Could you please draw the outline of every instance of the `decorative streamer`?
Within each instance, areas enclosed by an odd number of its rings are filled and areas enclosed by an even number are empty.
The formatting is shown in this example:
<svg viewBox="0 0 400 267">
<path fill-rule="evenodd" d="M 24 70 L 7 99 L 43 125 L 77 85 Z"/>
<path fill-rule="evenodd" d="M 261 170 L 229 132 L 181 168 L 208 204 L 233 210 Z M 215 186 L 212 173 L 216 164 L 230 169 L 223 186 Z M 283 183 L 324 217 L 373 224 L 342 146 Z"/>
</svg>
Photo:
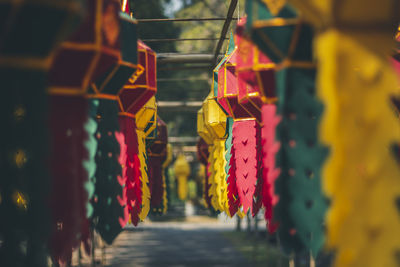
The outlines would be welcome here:
<svg viewBox="0 0 400 267">
<path fill-rule="evenodd" d="M 138 138 L 136 131 L 136 124 L 135 117 L 139 110 L 156 94 L 156 54 L 140 40 L 137 42 L 138 52 L 138 62 L 140 66 L 118 93 L 118 100 L 120 109 L 119 118 L 121 130 L 125 135 L 126 153 L 126 162 L 123 169 L 123 183 L 125 181 L 124 194 L 129 194 L 124 198 L 120 201 L 126 200 L 132 223 L 136 226 L 139 221 L 139 217 L 142 207 L 142 183 L 140 161 L 139 157 Z"/>
<path fill-rule="evenodd" d="M 334 1 L 324 8 L 316 1 L 293 1 L 316 27 L 324 26 L 314 43 L 319 64 L 318 79 L 318 94 L 326 106 L 320 129 L 320 134 L 322 141 L 331 147 L 331 153 L 323 169 L 323 186 L 326 193 L 331 199 L 332 205 L 326 218 L 328 247 L 335 249 L 336 254 L 335 266 L 398 266 L 400 242 L 395 236 L 399 234 L 400 224 L 398 199 L 400 194 L 399 167 L 390 149 L 394 143 L 399 143 L 400 133 L 398 119 L 391 105 L 390 98 L 398 96 L 398 82 L 388 60 L 387 56 L 392 53 L 394 27 L 398 24 L 400 17 L 398 2 L 393 0 L 378 1 Z"/>
<path fill-rule="evenodd" d="M 219 69 L 217 74 L 218 84 L 214 84 L 213 93 L 223 110 L 230 116 L 234 118 L 232 133 L 232 149 L 234 149 L 235 171 L 235 176 L 242 212 L 246 214 L 250 209 L 254 215 L 253 210 L 253 199 L 256 188 L 258 178 L 262 178 L 258 174 L 257 167 L 262 166 L 257 164 L 257 130 L 256 121 L 238 102 L 238 82 L 236 74 L 237 52 L 233 39 L 232 34 L 223 63 Z M 244 130 L 250 126 L 250 135 Z M 214 74 L 214 79 L 216 78 Z"/>
<path fill-rule="evenodd" d="M 162 214 L 164 209 L 163 204 L 164 189 L 163 185 L 162 170 L 162 163 L 166 160 L 167 152 L 166 150 L 167 146 L 167 141 L 168 137 L 166 124 L 162 120 L 161 118 L 157 117 L 157 137 L 152 145 L 148 150 L 149 181 L 151 197 L 151 212 L 155 214 Z"/>
<path fill-rule="evenodd" d="M 320 170 L 328 151 L 318 142 L 317 129 L 323 106 L 315 97 L 315 64 L 312 60 L 312 40 L 313 34 L 310 26 L 299 19 L 295 10 L 288 5 L 283 5 L 278 8 L 271 3 L 263 3 L 257 0 L 247 1 L 248 19 L 247 27 L 252 28 L 252 38 L 263 52 L 276 64 L 276 83 L 278 100 L 277 105 L 277 110 L 282 119 L 277 127 L 277 136 L 280 142 L 280 149 L 276 157 L 276 163 L 280 167 L 279 178 L 275 180 L 275 187 L 279 200 L 275 207 L 274 213 L 280 226 L 278 232 L 284 248 L 287 253 L 297 252 L 306 249 L 311 251 L 313 256 L 317 255 L 324 242 L 323 223 L 327 202 L 322 193 L 320 179 Z M 280 25 L 272 23 L 278 19 L 282 21 Z M 280 34 L 275 34 L 278 29 Z"/>
<path fill-rule="evenodd" d="M 147 162 L 146 143 L 146 137 L 153 131 L 156 126 L 156 121 L 155 119 L 157 110 L 155 97 L 153 96 L 145 105 L 145 106 L 141 108 L 137 114 L 137 132 L 139 143 L 139 148 L 138 146 L 140 164 L 141 174 L 142 196 L 142 206 L 141 211 L 139 215 L 140 220 L 144 220 L 147 216 L 150 210 L 150 201 L 151 197 L 150 193 Z"/>
<path fill-rule="evenodd" d="M 1 121 L 4 128 L 1 132 L 0 168 L 2 173 L 0 180 L 0 261 L 3 266 L 45 266 L 47 262 L 47 244 L 50 230 L 50 216 L 47 204 L 50 184 L 47 164 L 49 143 L 47 122 L 48 100 L 46 95 L 47 73 L 49 68 L 50 56 L 58 44 L 73 30 L 72 24 L 78 24 L 83 12 L 82 1 L 75 1 L 29 1 L 29 3 L 17 3 L 13 1 L 1 1 L 0 8 L 2 12 L 0 26 L 2 30 L 0 34 L 0 77 L 6 93 L 0 100 Z M 58 15 L 58 19 L 54 18 L 54 13 Z M 42 14 L 38 18 L 37 13 Z M 32 13 L 33 8 L 36 12 Z"/>
<path fill-rule="evenodd" d="M 276 119 L 270 114 L 271 109 L 275 110 L 274 105 L 277 99 L 275 93 L 275 64 L 250 41 L 245 31 L 246 18 L 242 18 L 237 25 L 235 36 L 238 44 L 237 71 L 239 91 L 238 98 L 240 104 L 262 125 L 261 130 L 261 137 L 257 137 L 257 143 L 258 163 L 263 162 L 262 166 L 258 166 L 258 175 L 262 176 L 261 181 L 258 177 L 256 188 L 256 198 L 253 204 L 256 207 L 260 206 L 260 200 L 265 208 L 264 216 L 270 232 L 275 232 L 277 225 L 272 222 L 273 218 L 273 208 L 277 201 L 274 189 L 274 184 L 278 175 L 275 169 L 275 156 L 278 149 L 274 143 L 275 137 L 275 131 L 277 123 Z"/>
<path fill-rule="evenodd" d="M 52 134 L 52 153 L 50 158 L 52 181 L 51 207 L 53 218 L 51 229 L 53 233 L 50 239 L 50 248 L 53 262 L 70 262 L 72 249 L 79 245 L 79 241 L 89 237 L 89 224 L 86 217 L 89 198 L 89 187 L 85 187 L 88 181 L 90 174 L 83 164 L 89 160 L 89 152 L 84 145 L 89 136 L 84 127 L 88 119 L 88 102 L 84 97 L 90 83 L 95 80 L 117 61 L 118 44 L 114 36 L 118 36 L 119 25 L 113 23 L 103 28 L 103 17 L 113 20 L 118 20 L 119 1 L 107 0 L 89 0 L 88 5 L 88 14 L 84 22 L 73 35 L 63 42 L 53 57 L 49 74 L 50 112 L 50 130 Z M 83 49 L 82 44 L 89 45 Z"/>
<path fill-rule="evenodd" d="M 117 196 L 121 196 L 122 188 L 118 181 L 122 174 L 122 170 L 118 160 L 120 155 L 120 145 L 117 139 L 117 134 L 119 134 L 118 113 L 119 112 L 117 102 L 113 100 L 103 99 L 93 100 L 99 102 L 97 112 L 93 117 L 98 122 L 98 129 L 94 135 L 98 142 L 98 146 L 95 158 L 97 167 L 95 177 L 95 193 L 93 201 L 94 212 L 92 221 L 95 228 L 105 242 L 111 245 L 114 240 L 122 230 L 122 228 L 125 224 L 120 224 L 118 218 L 124 217 L 124 212 L 123 207 L 119 204 Z"/>
</svg>

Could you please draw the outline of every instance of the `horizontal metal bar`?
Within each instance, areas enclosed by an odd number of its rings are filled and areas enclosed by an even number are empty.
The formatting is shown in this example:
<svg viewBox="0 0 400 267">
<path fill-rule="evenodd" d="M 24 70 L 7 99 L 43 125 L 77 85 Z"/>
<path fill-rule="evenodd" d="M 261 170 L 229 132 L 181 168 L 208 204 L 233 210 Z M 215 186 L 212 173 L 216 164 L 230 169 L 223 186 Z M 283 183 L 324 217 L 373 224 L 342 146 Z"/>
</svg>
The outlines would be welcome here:
<svg viewBox="0 0 400 267">
<path fill-rule="evenodd" d="M 157 105 L 159 108 L 182 108 L 186 107 L 195 108 L 199 108 L 202 106 L 202 102 L 200 101 L 159 101 L 158 100 Z"/>
<path fill-rule="evenodd" d="M 157 82 L 170 82 L 187 81 L 208 81 L 211 79 L 209 78 L 169 78 L 171 79 L 165 78 L 157 78 Z"/>
<path fill-rule="evenodd" d="M 185 65 L 171 66 L 160 67 L 156 70 L 161 71 L 167 71 L 184 70 L 195 70 L 197 71 L 202 70 L 206 71 L 210 70 L 210 65 L 208 64 L 201 64 L 199 65 L 188 65 L 190 66 Z"/>
<path fill-rule="evenodd" d="M 194 137 L 189 136 L 185 137 L 168 137 L 168 142 L 171 143 L 194 143 L 198 141 L 198 137 Z"/>
<path fill-rule="evenodd" d="M 168 39 L 143 39 L 142 41 L 146 43 L 155 42 L 175 42 L 192 41 L 215 41 L 220 39 L 218 38 L 172 38 Z M 227 37 L 226 40 L 228 39 Z"/>
<path fill-rule="evenodd" d="M 175 18 L 157 19 L 138 19 L 136 20 L 140 23 L 155 22 L 181 22 L 200 21 L 224 21 L 227 19 L 224 17 L 222 18 Z M 238 19 L 233 17 L 229 19 L 236 20 Z"/>
<path fill-rule="evenodd" d="M 159 53 L 157 56 L 157 61 L 160 66 L 160 64 L 175 63 L 211 63 L 213 59 L 213 55 L 211 54 L 189 54 L 169 53 Z"/>
</svg>

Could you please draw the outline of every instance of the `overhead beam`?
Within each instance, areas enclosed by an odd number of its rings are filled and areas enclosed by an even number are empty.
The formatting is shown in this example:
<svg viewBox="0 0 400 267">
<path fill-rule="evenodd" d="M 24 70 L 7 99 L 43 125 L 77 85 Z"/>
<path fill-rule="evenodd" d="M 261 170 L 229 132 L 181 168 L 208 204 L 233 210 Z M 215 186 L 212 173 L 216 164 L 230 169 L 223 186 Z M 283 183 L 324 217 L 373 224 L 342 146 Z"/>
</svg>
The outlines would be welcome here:
<svg viewBox="0 0 400 267">
<path fill-rule="evenodd" d="M 224 41 L 226 37 L 226 34 L 229 28 L 229 26 L 232 20 L 235 20 L 235 18 L 233 18 L 233 14 L 236 8 L 238 0 L 231 0 L 228 10 L 227 14 L 221 33 L 220 38 L 218 42 L 215 50 L 214 57 L 212 64 L 212 68 L 213 67 L 216 65 L 218 58 L 218 56 L 222 47 Z"/>
<path fill-rule="evenodd" d="M 170 42 L 176 42 L 193 41 L 215 41 L 220 39 L 218 38 L 167 38 L 163 39 L 159 38 L 161 39 L 142 39 L 143 42 L 148 43 L 153 43 Z"/>
<path fill-rule="evenodd" d="M 186 137 L 168 137 L 168 142 L 171 143 L 197 143 L 198 141 L 198 137 L 193 137 L 190 136 Z"/>
<path fill-rule="evenodd" d="M 158 65 L 173 63 L 208 63 L 208 64 L 213 61 L 214 55 L 210 54 L 191 54 L 171 53 L 158 53 L 157 56 L 157 61 Z"/>
<path fill-rule="evenodd" d="M 156 70 L 161 71 L 169 71 L 182 70 L 186 70 L 195 71 L 193 70 L 199 71 L 201 70 L 208 71 L 210 67 L 209 63 L 207 64 L 191 65 L 187 65 L 169 66 L 160 67 Z"/>
<path fill-rule="evenodd" d="M 194 22 L 201 21 L 223 21 L 227 19 L 225 18 L 167 18 L 163 19 L 138 19 L 136 20 L 140 23 L 159 22 L 185 22 L 196 21 Z M 232 18 L 233 20 L 238 19 L 236 18 Z"/>
<path fill-rule="evenodd" d="M 157 104 L 159 108 L 183 108 L 187 107 L 194 108 L 199 108 L 202 106 L 202 102 L 200 101 L 158 101 Z"/>
</svg>

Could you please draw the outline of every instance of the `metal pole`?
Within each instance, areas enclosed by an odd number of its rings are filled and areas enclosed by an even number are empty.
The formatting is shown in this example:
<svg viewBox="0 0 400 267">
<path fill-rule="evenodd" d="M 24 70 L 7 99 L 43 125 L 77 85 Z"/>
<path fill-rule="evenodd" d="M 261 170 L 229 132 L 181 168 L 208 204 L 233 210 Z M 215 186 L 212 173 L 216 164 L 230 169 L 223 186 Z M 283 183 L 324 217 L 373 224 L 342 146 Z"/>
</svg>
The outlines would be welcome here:
<svg viewBox="0 0 400 267">
<path fill-rule="evenodd" d="M 140 23 L 155 22 L 188 22 L 195 21 L 193 22 L 204 21 L 223 21 L 227 19 L 225 18 L 168 18 L 164 19 L 138 19 L 136 20 Z M 234 20 L 236 20 L 236 18 L 231 18 Z"/>
<path fill-rule="evenodd" d="M 234 20 L 236 19 L 232 17 L 237 5 L 238 0 L 231 0 L 227 15 L 225 22 L 222 29 L 219 41 L 218 41 L 214 55 L 213 67 L 214 67 L 217 61 L 217 58 L 220 53 L 221 48 L 226 37 L 226 34 L 228 30 L 230 24 L 232 20 Z"/>
</svg>

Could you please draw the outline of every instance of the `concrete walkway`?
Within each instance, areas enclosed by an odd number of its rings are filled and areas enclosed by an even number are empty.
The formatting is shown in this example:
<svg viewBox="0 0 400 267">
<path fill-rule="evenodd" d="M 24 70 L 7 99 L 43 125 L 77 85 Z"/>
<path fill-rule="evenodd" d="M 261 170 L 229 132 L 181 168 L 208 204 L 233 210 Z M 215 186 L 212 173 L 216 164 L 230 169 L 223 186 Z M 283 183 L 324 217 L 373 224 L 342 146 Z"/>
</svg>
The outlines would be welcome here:
<svg viewBox="0 0 400 267">
<path fill-rule="evenodd" d="M 130 227 L 125 230 L 117 239 L 112 246 L 106 249 L 106 266 L 122 267 L 175 266 L 173 267 L 188 266 L 251 266 L 240 252 L 236 251 L 232 245 L 220 234 L 224 231 L 232 231 L 234 228 L 234 222 L 228 222 L 219 220 L 199 221 L 194 220 L 187 222 L 147 222 L 140 225 L 136 228 Z"/>
</svg>

